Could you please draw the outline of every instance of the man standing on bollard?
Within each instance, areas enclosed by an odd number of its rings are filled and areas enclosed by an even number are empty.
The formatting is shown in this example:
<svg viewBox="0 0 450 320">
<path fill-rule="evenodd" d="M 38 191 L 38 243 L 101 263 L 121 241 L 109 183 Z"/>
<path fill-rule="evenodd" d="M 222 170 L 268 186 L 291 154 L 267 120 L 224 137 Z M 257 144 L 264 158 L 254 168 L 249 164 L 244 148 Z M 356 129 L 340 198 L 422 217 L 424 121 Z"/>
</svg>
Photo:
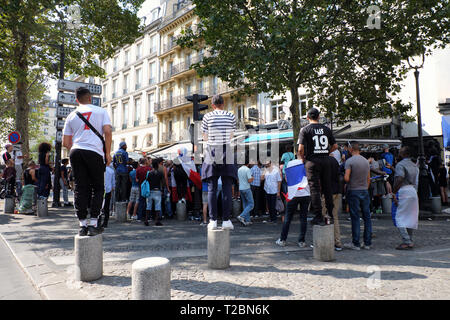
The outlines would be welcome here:
<svg viewBox="0 0 450 320">
<path fill-rule="evenodd" d="M 230 220 L 232 205 L 232 182 L 237 180 L 237 167 L 234 160 L 234 154 L 231 145 L 231 139 L 236 129 L 236 120 L 235 115 L 230 112 L 224 110 L 224 101 L 223 97 L 219 95 L 214 95 L 211 100 L 213 111 L 205 115 L 202 122 L 202 126 L 203 140 L 208 142 L 205 153 L 205 160 L 202 166 L 202 170 L 201 179 L 208 181 L 208 205 L 210 218 L 209 229 L 217 229 L 217 195 L 218 179 L 221 178 L 222 182 L 222 216 L 223 220 L 222 229 L 235 229 Z"/>
<path fill-rule="evenodd" d="M 111 163 L 110 149 L 111 151 L 112 133 L 111 123 L 107 110 L 91 104 L 92 99 L 90 91 L 86 88 L 78 88 L 76 91 L 76 97 L 79 107 L 68 116 L 65 123 L 63 134 L 63 146 L 69 150 L 70 160 L 74 176 L 75 184 L 75 208 L 80 224 L 79 236 L 95 236 L 102 232 L 97 226 L 97 221 L 102 206 L 104 190 L 104 182 L 105 162 L 107 167 Z M 89 206 L 91 216 L 90 221 L 86 220 Z"/>
<path fill-rule="evenodd" d="M 338 148 L 334 137 L 333 137 L 331 129 L 324 125 L 319 123 L 319 110 L 315 108 L 311 108 L 307 114 L 307 118 L 311 124 L 301 129 L 298 140 L 299 147 L 298 150 L 298 158 L 305 162 L 305 167 L 311 194 L 311 206 L 312 210 L 315 215 L 311 223 L 317 225 L 324 225 L 328 222 L 333 223 L 332 213 L 333 207 L 333 195 L 331 187 L 331 161 L 329 154 Z M 325 220 L 322 214 L 321 194 L 325 196 L 325 201 L 328 214 Z"/>
<path fill-rule="evenodd" d="M 126 142 L 122 141 L 119 145 L 119 150 L 115 153 L 113 158 L 113 162 L 116 172 L 116 189 L 115 193 L 116 197 L 115 202 L 122 202 L 127 201 L 127 185 L 129 178 L 129 172 L 127 166 L 129 158 L 128 159 L 128 154 L 126 151 L 127 147 Z"/>
</svg>

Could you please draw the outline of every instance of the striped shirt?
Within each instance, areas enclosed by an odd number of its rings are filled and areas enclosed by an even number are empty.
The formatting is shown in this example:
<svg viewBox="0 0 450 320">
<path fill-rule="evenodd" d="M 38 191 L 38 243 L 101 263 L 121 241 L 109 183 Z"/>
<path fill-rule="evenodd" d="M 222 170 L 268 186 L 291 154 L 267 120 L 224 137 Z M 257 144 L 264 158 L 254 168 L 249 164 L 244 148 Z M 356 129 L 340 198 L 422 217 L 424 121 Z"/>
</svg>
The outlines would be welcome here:
<svg viewBox="0 0 450 320">
<path fill-rule="evenodd" d="M 236 119 L 234 114 L 230 112 L 223 110 L 215 110 L 208 113 L 203 117 L 202 124 L 202 132 L 208 135 L 208 145 L 222 145 L 231 143 L 231 135 L 236 129 Z"/>
<path fill-rule="evenodd" d="M 257 165 L 253 165 L 251 169 L 251 173 L 254 179 L 251 183 L 251 185 L 259 187 L 261 184 L 261 170 Z"/>
</svg>

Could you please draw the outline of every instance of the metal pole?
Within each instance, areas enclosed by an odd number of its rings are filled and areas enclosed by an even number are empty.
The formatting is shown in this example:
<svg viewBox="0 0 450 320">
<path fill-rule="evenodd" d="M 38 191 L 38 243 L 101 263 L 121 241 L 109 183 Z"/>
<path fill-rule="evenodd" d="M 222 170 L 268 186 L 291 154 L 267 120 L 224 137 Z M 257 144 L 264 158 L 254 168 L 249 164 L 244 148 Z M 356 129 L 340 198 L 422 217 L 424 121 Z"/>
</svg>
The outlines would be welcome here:
<svg viewBox="0 0 450 320">
<path fill-rule="evenodd" d="M 416 68 L 414 73 L 416 82 L 416 88 L 417 110 L 418 133 L 419 145 L 418 155 L 419 165 L 419 201 L 422 208 L 423 208 L 424 204 L 429 198 L 429 194 L 428 175 L 425 164 L 425 158 L 424 147 L 422 126 L 421 113 L 420 97 L 419 82 L 419 72 L 417 68 Z"/>
<path fill-rule="evenodd" d="M 60 177 L 61 157 L 61 142 L 56 139 L 55 142 L 55 168 L 53 188 L 53 200 L 52 207 L 61 207 L 60 198 L 60 186 L 59 181 Z M 64 70 L 65 58 L 64 41 L 63 37 L 63 41 L 60 47 L 60 71 L 59 78 L 64 80 Z M 64 106 L 61 104 L 57 104 L 61 107 Z M 62 130 L 61 129 L 57 129 L 57 132 Z M 57 118 L 58 120 L 62 120 L 61 118 Z"/>
</svg>

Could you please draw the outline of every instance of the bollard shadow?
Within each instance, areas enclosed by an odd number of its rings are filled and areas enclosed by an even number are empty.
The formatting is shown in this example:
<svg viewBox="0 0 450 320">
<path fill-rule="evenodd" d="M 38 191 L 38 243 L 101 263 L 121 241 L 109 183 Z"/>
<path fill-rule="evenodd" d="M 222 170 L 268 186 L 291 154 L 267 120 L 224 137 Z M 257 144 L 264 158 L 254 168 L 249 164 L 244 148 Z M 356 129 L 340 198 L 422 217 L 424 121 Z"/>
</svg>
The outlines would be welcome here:
<svg viewBox="0 0 450 320">
<path fill-rule="evenodd" d="M 102 285 L 110 287 L 127 287 L 131 286 L 132 282 L 130 276 L 124 276 L 108 275 L 104 275 L 99 279 L 94 281 L 88 282 L 92 284 Z"/>
<path fill-rule="evenodd" d="M 351 269 L 343 269 L 329 268 L 321 270 L 312 270 L 290 269 L 279 269 L 275 267 L 271 266 L 267 267 L 253 266 L 232 266 L 231 271 L 236 272 L 251 272 L 262 273 L 266 272 L 279 273 L 285 273 L 308 274 L 318 276 L 330 276 L 339 279 L 367 278 L 371 273 L 364 272 Z M 414 273 L 410 272 L 392 271 L 381 271 L 381 275 L 383 279 L 390 280 L 403 280 L 422 279 L 426 279 L 427 277 L 421 274 Z"/>
<path fill-rule="evenodd" d="M 246 286 L 222 281 L 212 282 L 206 282 L 194 280 L 172 280 L 171 283 L 172 290 L 178 290 L 192 293 L 204 296 L 227 296 L 246 299 L 279 296 L 286 297 L 294 295 L 291 291 L 285 289 L 268 287 Z"/>
</svg>

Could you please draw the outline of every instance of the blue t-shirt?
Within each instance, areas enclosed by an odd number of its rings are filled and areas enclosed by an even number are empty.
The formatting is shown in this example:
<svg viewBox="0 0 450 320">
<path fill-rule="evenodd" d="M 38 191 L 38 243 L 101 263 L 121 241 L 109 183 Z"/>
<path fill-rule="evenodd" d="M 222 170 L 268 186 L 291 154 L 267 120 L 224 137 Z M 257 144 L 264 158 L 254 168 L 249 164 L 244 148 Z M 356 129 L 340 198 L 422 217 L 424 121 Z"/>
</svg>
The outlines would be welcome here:
<svg viewBox="0 0 450 320">
<path fill-rule="evenodd" d="M 137 182 L 136 181 L 136 169 L 133 169 L 129 174 L 130 177 L 132 182 L 132 187 L 139 187 L 139 183 Z"/>
<path fill-rule="evenodd" d="M 387 153 L 383 153 L 381 154 L 381 158 L 386 160 L 386 162 L 387 162 L 392 166 L 394 162 L 394 157 L 392 153 L 388 152 Z M 381 169 L 388 174 L 392 174 L 392 170 L 388 168 L 384 167 Z"/>
<path fill-rule="evenodd" d="M 208 183 L 205 181 L 203 181 L 202 184 L 202 192 L 208 192 Z"/>
<path fill-rule="evenodd" d="M 284 152 L 281 158 L 281 163 L 283 163 L 283 170 L 282 172 L 284 177 L 285 173 L 285 169 L 290 161 L 295 159 L 295 155 L 291 152 Z"/>
<path fill-rule="evenodd" d="M 113 158 L 114 163 L 116 166 L 116 172 L 119 173 L 128 173 L 127 162 L 128 164 L 128 154 L 125 150 L 121 149 L 119 149 L 114 155 L 114 160 Z"/>
</svg>

